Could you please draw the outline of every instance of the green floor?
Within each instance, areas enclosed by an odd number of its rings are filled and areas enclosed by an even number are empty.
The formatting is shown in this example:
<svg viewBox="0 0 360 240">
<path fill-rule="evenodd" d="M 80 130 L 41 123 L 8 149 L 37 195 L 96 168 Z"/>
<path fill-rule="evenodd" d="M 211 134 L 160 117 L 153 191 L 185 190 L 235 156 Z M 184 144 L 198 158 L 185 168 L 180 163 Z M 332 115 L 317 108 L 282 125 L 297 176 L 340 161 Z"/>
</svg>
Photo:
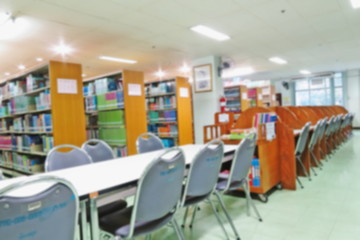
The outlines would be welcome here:
<svg viewBox="0 0 360 240">
<path fill-rule="evenodd" d="M 326 162 L 323 171 L 318 170 L 318 174 L 310 183 L 306 178 L 301 178 L 305 188 L 296 191 L 278 190 L 271 195 L 267 204 L 254 201 L 265 221 L 259 222 L 253 215 L 247 218 L 245 206 L 245 199 L 241 198 L 226 197 L 225 200 L 236 225 L 242 240 L 321 240 L 325 239 L 334 240 L 353 240 L 360 239 L 360 136 L 360 132 L 354 132 L 354 136 L 345 145 L 341 146 L 334 156 Z M 222 232 L 210 210 L 210 206 L 203 204 L 202 209 L 197 216 L 194 229 L 185 228 L 186 239 L 202 239 L 206 240 L 219 239 L 225 239 Z M 153 239 L 177 239 L 171 228 L 165 228 L 153 234 Z M 235 239 L 228 223 L 226 227 L 231 238 Z M 180 224 L 183 211 L 177 217 Z"/>
</svg>

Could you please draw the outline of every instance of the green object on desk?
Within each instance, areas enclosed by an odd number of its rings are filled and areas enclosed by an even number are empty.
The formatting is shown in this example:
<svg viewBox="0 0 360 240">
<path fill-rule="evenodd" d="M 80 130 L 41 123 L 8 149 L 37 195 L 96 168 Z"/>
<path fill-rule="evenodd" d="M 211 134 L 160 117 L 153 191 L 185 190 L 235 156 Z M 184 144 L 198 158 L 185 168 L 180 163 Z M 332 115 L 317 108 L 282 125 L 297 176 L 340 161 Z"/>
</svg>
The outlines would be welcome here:
<svg viewBox="0 0 360 240">
<path fill-rule="evenodd" d="M 230 140 L 239 140 L 244 139 L 247 135 L 248 134 L 242 133 L 231 133 L 229 137 Z"/>
</svg>

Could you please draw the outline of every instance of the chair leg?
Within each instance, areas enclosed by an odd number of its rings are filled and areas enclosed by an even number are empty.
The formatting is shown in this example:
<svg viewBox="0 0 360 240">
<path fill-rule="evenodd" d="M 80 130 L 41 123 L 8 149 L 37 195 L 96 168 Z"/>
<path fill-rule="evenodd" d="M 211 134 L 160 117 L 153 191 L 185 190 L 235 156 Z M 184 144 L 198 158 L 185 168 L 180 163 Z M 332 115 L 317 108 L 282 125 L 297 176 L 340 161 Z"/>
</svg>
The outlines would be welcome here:
<svg viewBox="0 0 360 240">
<path fill-rule="evenodd" d="M 316 157 L 313 151 L 314 150 L 310 150 L 311 158 L 313 162 L 314 162 L 317 167 L 319 167 L 320 171 L 321 169 L 322 171 L 321 164 Z"/>
<path fill-rule="evenodd" d="M 253 201 L 252 200 L 250 193 L 250 188 L 247 180 L 245 184 L 244 183 L 244 188 L 246 195 L 247 201 L 247 205 L 249 205 L 249 203 L 250 203 L 257 216 L 259 221 L 262 222 L 262 218 L 255 205 Z"/>
<path fill-rule="evenodd" d="M 230 216 L 228 212 L 225 207 L 225 205 L 222 198 L 219 193 L 218 191 L 214 191 L 214 193 L 218 199 L 221 207 L 225 214 L 227 219 L 231 226 L 235 235 L 237 240 L 240 240 L 240 237 Z"/>
<path fill-rule="evenodd" d="M 210 198 L 210 196 L 208 199 L 211 206 L 213 212 L 216 218 L 224 233 L 226 237 L 226 239 L 229 239 L 229 237 L 223 224 L 221 220 L 218 212 L 217 212 L 215 207 L 214 204 Z"/>
<path fill-rule="evenodd" d="M 176 233 L 179 240 L 185 240 L 185 238 L 182 231 L 177 223 L 176 219 L 174 217 L 171 221 L 171 223 Z"/>
<path fill-rule="evenodd" d="M 198 210 L 198 204 L 196 204 L 193 209 L 193 212 L 191 220 L 189 227 L 192 228 L 196 214 Z"/>
<path fill-rule="evenodd" d="M 310 175 L 306 169 L 300 158 L 300 156 L 296 156 L 296 158 L 303 170 L 306 176 L 309 180 L 310 182 L 311 180 L 311 179 Z"/>
<path fill-rule="evenodd" d="M 184 214 L 183 221 L 181 227 L 184 228 L 185 226 L 186 221 L 188 214 L 189 207 L 187 207 Z"/>
<path fill-rule="evenodd" d="M 296 180 L 297 180 L 299 184 L 302 189 L 304 188 L 298 176 L 296 176 Z"/>
</svg>

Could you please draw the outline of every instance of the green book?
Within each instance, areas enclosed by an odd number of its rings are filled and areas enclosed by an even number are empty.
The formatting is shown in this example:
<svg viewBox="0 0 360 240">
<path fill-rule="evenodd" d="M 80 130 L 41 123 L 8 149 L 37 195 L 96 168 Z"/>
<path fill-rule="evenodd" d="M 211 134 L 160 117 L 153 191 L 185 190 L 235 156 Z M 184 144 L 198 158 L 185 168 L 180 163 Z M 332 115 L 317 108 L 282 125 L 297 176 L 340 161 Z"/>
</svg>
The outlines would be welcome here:
<svg viewBox="0 0 360 240">
<path fill-rule="evenodd" d="M 101 126 L 115 126 L 124 125 L 124 111 L 122 110 L 113 110 L 111 111 L 99 112 L 98 115 L 98 125 Z"/>
<path fill-rule="evenodd" d="M 111 145 L 122 145 L 126 144 L 126 129 L 123 127 L 114 128 L 116 127 L 112 128 L 100 128 L 99 131 L 99 138 L 104 141 Z"/>
</svg>

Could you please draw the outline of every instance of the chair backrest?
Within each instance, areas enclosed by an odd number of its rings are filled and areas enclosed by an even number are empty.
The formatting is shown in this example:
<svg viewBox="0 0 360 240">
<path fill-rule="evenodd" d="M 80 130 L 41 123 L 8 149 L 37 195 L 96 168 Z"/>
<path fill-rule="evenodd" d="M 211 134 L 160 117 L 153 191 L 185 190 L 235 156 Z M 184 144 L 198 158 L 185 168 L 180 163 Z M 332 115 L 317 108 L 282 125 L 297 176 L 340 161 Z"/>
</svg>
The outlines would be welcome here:
<svg viewBox="0 0 360 240">
<path fill-rule="evenodd" d="M 75 231 L 77 223 L 78 209 L 79 202 L 77 194 L 71 183 L 63 179 L 50 176 L 44 176 L 40 177 L 36 177 L 10 185 L 0 190 L 0 233 L 1 239 L 8 240 L 23 239 L 34 240 L 47 239 L 56 240 L 75 239 Z"/>
<path fill-rule="evenodd" d="M 132 237 L 135 224 L 141 222 L 146 222 L 159 219 L 169 214 L 173 214 L 178 206 L 180 201 L 183 179 L 184 179 L 185 161 L 184 155 L 181 149 L 177 148 L 173 148 L 165 151 L 153 160 L 144 171 L 141 178 L 139 180 L 137 190 L 135 197 L 134 207 L 131 218 L 130 225 L 130 232 L 128 237 Z"/>
<path fill-rule="evenodd" d="M 295 155 L 303 154 L 301 153 L 304 151 L 309 134 L 310 130 L 311 122 L 307 122 L 304 127 L 303 127 L 297 140 L 295 152 Z"/>
<path fill-rule="evenodd" d="M 143 133 L 145 134 L 141 134 L 137 139 L 136 145 L 137 147 L 137 152 L 140 153 L 144 153 L 152 151 L 159 150 L 164 148 L 164 145 L 160 138 L 155 135 L 151 133 Z"/>
<path fill-rule="evenodd" d="M 309 146 L 310 150 L 311 149 L 315 146 L 318 141 L 322 125 L 322 120 L 323 119 L 319 120 L 316 124 L 310 139 Z"/>
<path fill-rule="evenodd" d="M 235 152 L 230 171 L 229 176 L 227 183 L 227 187 L 223 190 L 226 191 L 230 189 L 232 185 L 242 181 L 247 177 L 252 163 L 252 161 L 256 146 L 257 137 L 256 133 L 252 132 L 243 139 L 238 146 Z"/>
<path fill-rule="evenodd" d="M 67 168 L 79 166 L 92 163 L 92 159 L 91 158 L 85 151 L 78 147 L 77 146 L 65 144 L 66 145 L 60 145 L 55 147 L 51 149 L 47 155 L 45 162 L 45 171 L 50 172 L 48 171 L 53 171 Z M 70 149 L 70 151 L 64 152 L 60 152 L 59 150 L 61 149 Z"/>
<path fill-rule="evenodd" d="M 327 126 L 325 132 L 325 134 L 327 137 L 330 136 L 330 135 L 332 132 L 333 125 L 335 118 L 333 115 L 330 119 L 329 121 L 328 119 Z"/>
<path fill-rule="evenodd" d="M 115 158 L 114 154 L 110 146 L 105 142 L 101 140 L 97 139 L 90 139 L 83 144 L 81 148 L 90 155 L 91 158 L 94 163 L 113 159 Z"/>
<path fill-rule="evenodd" d="M 4 178 L 3 174 L 0 168 L 0 180 L 3 180 Z"/>
<path fill-rule="evenodd" d="M 198 197 L 202 196 L 205 197 L 211 194 L 217 182 L 220 170 L 224 152 L 224 145 L 222 141 L 218 140 L 213 140 L 205 145 L 195 156 L 192 161 L 189 172 L 188 171 L 187 180 L 183 196 L 182 204 L 184 204 L 187 196 Z"/>
</svg>

